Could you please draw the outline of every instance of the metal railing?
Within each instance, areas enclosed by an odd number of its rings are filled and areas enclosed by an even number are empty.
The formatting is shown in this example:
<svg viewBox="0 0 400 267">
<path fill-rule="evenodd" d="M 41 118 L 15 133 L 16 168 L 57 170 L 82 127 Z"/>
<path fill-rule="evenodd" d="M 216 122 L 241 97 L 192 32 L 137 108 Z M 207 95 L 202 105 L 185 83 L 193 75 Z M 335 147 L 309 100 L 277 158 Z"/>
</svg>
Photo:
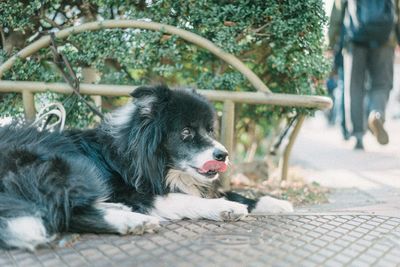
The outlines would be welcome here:
<svg viewBox="0 0 400 267">
<path fill-rule="evenodd" d="M 68 28 L 55 33 L 55 37 L 59 39 L 65 38 L 72 34 L 88 31 L 117 28 L 135 28 L 160 31 L 176 35 L 192 43 L 209 51 L 242 73 L 257 90 L 259 92 L 240 92 L 205 90 L 197 90 L 211 101 L 222 101 L 224 104 L 221 131 L 221 140 L 228 149 L 232 152 L 234 141 L 234 131 L 235 103 L 259 104 L 309 108 L 318 109 L 328 109 L 332 106 L 332 102 L 330 98 L 322 96 L 313 96 L 272 93 L 265 84 L 261 81 L 257 75 L 253 72 L 236 57 L 223 51 L 208 40 L 198 35 L 191 32 L 168 25 L 151 22 L 128 20 L 109 20 L 105 21 L 88 23 Z M 22 93 L 25 115 L 28 120 L 34 120 L 36 112 L 34 105 L 34 94 L 40 92 L 51 91 L 59 93 L 71 93 L 72 91 L 68 84 L 62 83 L 53 83 L 22 81 L 10 81 L 0 80 L 0 92 L 13 92 Z M 121 85 L 110 85 L 80 84 L 80 90 L 81 94 L 94 95 L 121 96 L 127 96 L 136 87 Z M 0 79 L 5 71 L 9 70 L 18 58 L 23 59 L 35 53 L 40 49 L 49 46 L 51 41 L 49 36 L 44 36 L 23 49 L 3 63 L 0 67 Z M 300 128 L 304 119 L 302 114 L 298 119 L 290 136 L 281 160 L 281 179 L 287 179 L 290 152 Z M 225 181 L 225 188 L 228 181 Z"/>
</svg>

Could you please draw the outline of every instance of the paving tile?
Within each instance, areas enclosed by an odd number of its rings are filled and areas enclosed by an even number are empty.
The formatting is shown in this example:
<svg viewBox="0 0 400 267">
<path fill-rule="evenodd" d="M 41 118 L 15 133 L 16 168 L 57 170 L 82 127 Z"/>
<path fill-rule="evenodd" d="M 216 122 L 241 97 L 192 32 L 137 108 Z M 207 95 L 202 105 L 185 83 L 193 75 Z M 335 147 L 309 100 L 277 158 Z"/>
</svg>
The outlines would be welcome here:
<svg viewBox="0 0 400 267">
<path fill-rule="evenodd" d="M 32 253 L 20 250 L 0 251 L 0 267 L 23 266 L 35 267 L 40 266 L 74 267 L 79 266 L 166 266 L 294 266 L 399 266 L 400 247 L 397 241 L 400 230 L 400 222 L 397 218 L 367 215 L 313 215 L 288 215 L 258 216 L 251 220 L 229 223 L 205 221 L 183 221 L 164 224 L 162 229 L 157 233 L 140 236 L 84 235 L 70 247 L 59 247 L 55 244 Z"/>
</svg>

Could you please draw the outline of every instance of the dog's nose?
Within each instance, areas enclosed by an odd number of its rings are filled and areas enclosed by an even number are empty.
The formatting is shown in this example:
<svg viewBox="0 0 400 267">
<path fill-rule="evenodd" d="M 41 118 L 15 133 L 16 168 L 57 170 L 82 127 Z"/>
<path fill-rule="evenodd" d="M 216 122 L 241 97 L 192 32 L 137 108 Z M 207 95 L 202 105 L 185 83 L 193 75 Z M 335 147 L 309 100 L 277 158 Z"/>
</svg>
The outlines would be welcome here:
<svg viewBox="0 0 400 267">
<path fill-rule="evenodd" d="M 219 149 L 215 149 L 213 153 L 213 156 L 215 160 L 220 161 L 225 161 L 227 156 L 228 156 L 228 153 L 225 151 Z"/>
</svg>

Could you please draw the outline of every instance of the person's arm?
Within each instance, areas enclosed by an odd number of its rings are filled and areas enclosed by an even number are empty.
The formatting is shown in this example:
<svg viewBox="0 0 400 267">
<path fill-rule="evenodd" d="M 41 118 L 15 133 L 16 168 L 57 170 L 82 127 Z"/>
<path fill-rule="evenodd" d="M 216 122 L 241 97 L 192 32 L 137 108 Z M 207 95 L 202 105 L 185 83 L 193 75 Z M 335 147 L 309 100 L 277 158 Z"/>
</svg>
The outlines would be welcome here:
<svg viewBox="0 0 400 267">
<path fill-rule="evenodd" d="M 343 5 L 342 0 L 335 0 L 333 5 L 329 22 L 328 34 L 329 42 L 329 47 L 330 49 L 334 49 L 338 42 L 339 41 L 341 29 L 343 21 Z M 400 0 L 396 0 L 396 1 L 400 1 Z"/>
</svg>

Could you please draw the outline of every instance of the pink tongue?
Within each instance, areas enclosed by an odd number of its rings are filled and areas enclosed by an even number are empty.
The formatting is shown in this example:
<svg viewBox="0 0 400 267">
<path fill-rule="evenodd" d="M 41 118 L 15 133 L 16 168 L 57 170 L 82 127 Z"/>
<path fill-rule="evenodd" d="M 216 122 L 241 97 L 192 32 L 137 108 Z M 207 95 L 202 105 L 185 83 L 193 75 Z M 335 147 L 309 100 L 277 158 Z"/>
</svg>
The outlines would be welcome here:
<svg viewBox="0 0 400 267">
<path fill-rule="evenodd" d="M 214 160 L 210 160 L 212 161 L 207 161 L 202 167 L 199 171 L 201 173 L 206 173 L 209 171 L 224 172 L 227 170 L 227 166 L 225 162 L 218 161 Z"/>
</svg>

